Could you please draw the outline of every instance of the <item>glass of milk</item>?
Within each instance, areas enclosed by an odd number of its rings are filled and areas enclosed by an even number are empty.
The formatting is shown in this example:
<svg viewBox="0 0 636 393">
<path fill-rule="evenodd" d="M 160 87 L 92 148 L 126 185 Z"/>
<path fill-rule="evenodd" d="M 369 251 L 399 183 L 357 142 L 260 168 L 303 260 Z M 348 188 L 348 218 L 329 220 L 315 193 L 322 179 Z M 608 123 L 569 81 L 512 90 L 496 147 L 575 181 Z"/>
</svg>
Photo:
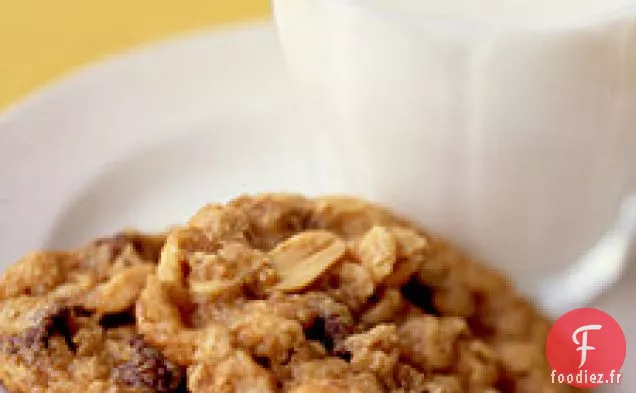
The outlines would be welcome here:
<svg viewBox="0 0 636 393">
<path fill-rule="evenodd" d="M 321 159 L 334 163 L 339 172 L 333 172 L 329 181 L 339 181 L 337 191 L 356 193 L 389 206 L 417 220 L 431 230 L 450 239 L 475 256 L 507 271 L 520 288 L 535 296 L 548 312 L 558 313 L 587 302 L 620 277 L 636 224 L 629 197 L 636 183 L 636 0 L 274 0 L 275 18 L 286 58 L 319 128 L 312 134 Z"/>
</svg>

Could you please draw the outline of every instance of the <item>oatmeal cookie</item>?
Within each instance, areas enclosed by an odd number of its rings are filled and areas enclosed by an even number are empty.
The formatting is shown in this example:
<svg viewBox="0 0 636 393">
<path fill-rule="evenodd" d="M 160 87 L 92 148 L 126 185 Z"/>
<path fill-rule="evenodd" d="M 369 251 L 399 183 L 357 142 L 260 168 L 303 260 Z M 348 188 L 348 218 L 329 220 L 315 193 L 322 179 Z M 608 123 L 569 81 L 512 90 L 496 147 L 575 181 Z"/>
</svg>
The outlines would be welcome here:
<svg viewBox="0 0 636 393">
<path fill-rule="evenodd" d="M 147 345 L 135 327 L 134 307 L 148 277 L 154 272 L 166 236 L 147 236 L 134 233 L 123 233 L 111 238 L 97 240 L 79 250 L 71 252 L 37 252 L 30 254 L 5 271 L 0 281 L 0 380 L 9 392 L 133 392 L 146 391 L 169 392 L 185 382 L 185 369 L 170 362 L 157 350 Z"/>
<path fill-rule="evenodd" d="M 186 225 L 174 228 L 165 237 L 144 237 L 133 233 L 99 241 L 73 253 L 33 253 L 8 270 L 0 281 L 0 379 L 12 393 L 72 391 L 104 392 L 281 393 L 573 393 L 570 387 L 552 384 L 543 348 L 550 325 L 531 304 L 520 296 L 503 276 L 465 256 L 443 240 L 380 207 L 352 197 L 326 197 L 311 199 L 296 195 L 270 194 L 240 197 L 227 203 L 204 206 Z"/>
</svg>

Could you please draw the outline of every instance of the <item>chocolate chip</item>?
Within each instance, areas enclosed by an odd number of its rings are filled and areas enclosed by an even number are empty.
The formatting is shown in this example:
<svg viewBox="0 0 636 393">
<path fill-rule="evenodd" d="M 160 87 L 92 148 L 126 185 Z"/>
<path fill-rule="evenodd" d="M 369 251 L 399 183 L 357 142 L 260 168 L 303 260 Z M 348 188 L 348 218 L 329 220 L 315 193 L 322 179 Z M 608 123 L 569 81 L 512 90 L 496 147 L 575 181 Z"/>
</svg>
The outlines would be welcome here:
<svg viewBox="0 0 636 393">
<path fill-rule="evenodd" d="M 185 374 L 183 368 L 167 360 L 158 350 L 147 345 L 141 336 L 137 336 L 130 342 L 134 350 L 133 356 L 125 363 L 115 368 L 114 373 L 114 378 L 124 385 L 132 388 L 148 390 L 159 393 L 182 392 L 185 387 L 183 382 Z"/>
<path fill-rule="evenodd" d="M 434 307 L 433 302 L 432 290 L 428 287 L 420 282 L 414 275 L 401 289 L 401 295 L 423 311 L 428 314 L 437 315 L 437 311 Z"/>
</svg>

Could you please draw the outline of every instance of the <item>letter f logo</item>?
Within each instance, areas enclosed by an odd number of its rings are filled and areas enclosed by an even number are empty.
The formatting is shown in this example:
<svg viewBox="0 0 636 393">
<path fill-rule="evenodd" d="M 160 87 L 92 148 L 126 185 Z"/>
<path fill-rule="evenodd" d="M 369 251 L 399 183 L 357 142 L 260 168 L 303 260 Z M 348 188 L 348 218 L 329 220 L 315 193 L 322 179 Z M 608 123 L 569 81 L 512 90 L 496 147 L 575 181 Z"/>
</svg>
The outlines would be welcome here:
<svg viewBox="0 0 636 393">
<path fill-rule="evenodd" d="M 572 339 L 575 344 L 580 345 L 576 350 L 581 352 L 581 362 L 578 368 L 580 369 L 586 363 L 587 357 L 587 351 L 597 349 L 594 347 L 587 345 L 588 341 L 588 331 L 593 330 L 601 330 L 603 325 L 585 325 L 575 330 L 572 336 Z M 577 337 L 582 332 L 582 339 L 580 343 Z"/>
</svg>

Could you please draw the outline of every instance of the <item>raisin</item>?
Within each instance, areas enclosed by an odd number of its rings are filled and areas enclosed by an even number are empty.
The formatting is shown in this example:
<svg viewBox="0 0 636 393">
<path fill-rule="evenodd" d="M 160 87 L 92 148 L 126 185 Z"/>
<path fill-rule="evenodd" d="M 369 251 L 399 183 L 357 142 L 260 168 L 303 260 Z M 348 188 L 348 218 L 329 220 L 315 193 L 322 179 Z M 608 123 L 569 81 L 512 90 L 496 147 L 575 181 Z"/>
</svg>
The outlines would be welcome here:
<svg viewBox="0 0 636 393">
<path fill-rule="evenodd" d="M 495 387 L 497 390 L 503 393 L 512 393 L 516 392 L 516 385 L 514 379 L 504 374 L 502 374 L 497 382 L 496 381 Z"/>
<path fill-rule="evenodd" d="M 329 351 L 333 350 L 334 342 L 327 336 L 325 328 L 325 322 L 323 318 L 317 317 L 313 322 L 310 327 L 305 330 L 305 335 L 308 340 L 318 341 Z"/>
<path fill-rule="evenodd" d="M 334 355 L 348 363 L 351 361 L 353 354 L 345 348 L 344 345 L 338 345 L 334 347 L 333 353 Z"/>
<path fill-rule="evenodd" d="M 437 315 L 437 311 L 434 307 L 433 302 L 432 290 L 423 284 L 414 276 L 401 288 L 401 295 L 423 311 L 428 314 Z"/>
<path fill-rule="evenodd" d="M 264 226 L 258 220 L 250 222 L 245 234 L 248 241 L 254 248 L 262 250 L 271 250 L 275 245 L 296 234 L 304 230 L 308 227 L 310 219 L 309 212 L 301 208 L 291 208 L 290 210 L 276 213 L 272 213 L 272 219 L 268 226 Z"/>
<path fill-rule="evenodd" d="M 128 237 L 124 234 L 120 233 L 108 238 L 104 238 L 95 240 L 94 244 L 97 246 L 107 245 L 110 248 L 112 257 L 113 260 L 117 258 L 123 251 L 125 247 L 129 242 Z"/>
<path fill-rule="evenodd" d="M 93 316 L 95 312 L 92 310 L 86 309 L 85 307 L 81 306 L 73 306 L 72 309 L 74 316 L 79 317 L 84 317 L 88 318 Z"/>
<path fill-rule="evenodd" d="M 346 322 L 340 315 L 332 314 L 327 314 L 327 315 L 317 317 L 313 322 L 308 329 L 305 330 L 305 335 L 308 340 L 312 340 L 319 341 L 325 348 L 328 352 L 332 353 L 339 343 L 347 337 L 352 332 L 352 328 L 351 324 Z"/>
<path fill-rule="evenodd" d="M 144 260 L 149 261 L 158 262 L 163 245 L 165 242 L 165 237 L 157 235 L 157 236 L 146 235 L 131 233 L 118 233 L 110 237 L 95 240 L 94 244 L 97 246 L 107 245 L 111 251 L 111 257 L 113 261 L 122 253 L 127 245 L 131 245 L 137 254 Z"/>
<path fill-rule="evenodd" d="M 165 242 L 165 236 L 153 236 L 133 235 L 129 235 L 129 239 L 133 247 L 139 256 L 143 259 L 147 261 L 151 261 L 157 263 L 160 257 L 161 251 Z"/>
<path fill-rule="evenodd" d="M 340 341 L 344 339 L 351 334 L 352 330 L 351 324 L 345 322 L 345 320 L 338 315 L 327 315 L 324 319 L 325 332 L 327 336 L 331 338 L 335 342 Z"/>
<path fill-rule="evenodd" d="M 115 379 L 128 387 L 160 393 L 178 392 L 185 391 L 183 382 L 185 376 L 184 369 L 166 359 L 158 350 L 147 345 L 141 336 L 137 336 L 131 341 L 131 345 L 134 350 L 133 356 L 125 363 L 115 368 L 114 373 Z"/>
<path fill-rule="evenodd" d="M 58 334 L 62 336 L 71 351 L 75 351 L 76 345 L 73 341 L 73 337 L 78 329 L 76 321 L 76 314 L 74 308 L 66 306 L 60 306 L 47 311 L 40 317 L 33 328 L 27 330 L 24 336 L 24 345 L 29 348 L 41 346 L 48 347 L 49 339 L 53 336 Z"/>
<path fill-rule="evenodd" d="M 0 339 L 0 351 L 9 355 L 17 356 L 28 365 L 33 365 L 38 357 L 40 356 L 44 347 L 43 339 L 41 337 L 41 333 L 35 328 L 30 328 L 24 333 L 20 335 L 5 336 Z"/>
<path fill-rule="evenodd" d="M 485 304 L 486 300 L 485 295 L 481 293 L 474 293 L 474 299 L 476 307 L 475 313 L 469 317 L 466 320 L 469 327 L 475 336 L 483 338 L 487 338 L 491 337 L 495 334 L 495 330 L 491 323 L 484 319 L 482 315 L 487 314 L 487 312 Z"/>
<path fill-rule="evenodd" d="M 264 357 L 256 356 L 254 358 L 255 362 L 264 368 L 266 369 L 270 369 L 272 365 L 271 366 L 271 361 L 268 357 Z"/>
<path fill-rule="evenodd" d="M 132 310 L 128 311 L 122 312 L 121 313 L 109 314 L 104 315 L 100 318 L 99 323 L 102 327 L 106 329 L 110 329 L 119 327 L 124 326 L 135 325 L 136 321 L 134 314 Z"/>
<path fill-rule="evenodd" d="M 22 344 L 23 338 L 18 336 L 7 336 L 0 339 L 0 350 L 5 353 L 9 354 L 14 355 L 18 353 Z"/>
<path fill-rule="evenodd" d="M 14 343 L 23 347 L 28 348 L 43 348 L 47 339 L 45 336 L 46 332 L 45 330 L 39 327 L 32 327 L 27 329 L 23 335 L 15 340 Z"/>
<path fill-rule="evenodd" d="M 308 225 L 310 220 L 310 216 L 309 212 L 304 209 L 296 208 L 298 209 L 292 209 L 286 212 L 280 218 L 280 227 L 285 233 L 290 234 L 294 234 L 304 230 Z"/>
<path fill-rule="evenodd" d="M 0 341 L 0 350 L 11 355 L 16 355 L 20 357 L 28 364 L 33 364 L 43 351 L 48 348 L 50 338 L 55 335 L 59 335 L 63 337 L 68 348 L 74 352 L 76 349 L 76 345 L 73 341 L 73 337 L 78 329 L 74 310 L 72 307 L 62 306 L 44 310 L 33 326 L 25 330 L 22 334 L 5 337 Z"/>
</svg>

